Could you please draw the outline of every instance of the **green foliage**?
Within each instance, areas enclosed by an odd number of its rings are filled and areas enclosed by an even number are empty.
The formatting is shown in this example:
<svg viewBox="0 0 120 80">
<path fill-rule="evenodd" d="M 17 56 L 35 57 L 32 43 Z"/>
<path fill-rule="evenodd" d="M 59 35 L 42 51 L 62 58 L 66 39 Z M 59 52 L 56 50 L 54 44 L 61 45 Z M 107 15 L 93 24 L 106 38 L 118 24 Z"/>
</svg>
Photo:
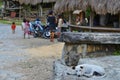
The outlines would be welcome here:
<svg viewBox="0 0 120 80">
<path fill-rule="evenodd" d="M 4 3 L 0 0 L 0 9 L 1 7 L 3 4 Z"/>
<path fill-rule="evenodd" d="M 91 8 L 87 8 L 86 13 L 87 14 L 85 14 L 87 18 L 90 16 L 91 12 Z"/>
<path fill-rule="evenodd" d="M 14 20 L 0 20 L 0 23 L 7 24 L 12 24 L 13 21 L 14 23 L 15 21 L 16 25 L 21 25 L 22 21 L 23 20 L 18 20 L 12 19 Z"/>
<path fill-rule="evenodd" d="M 116 50 L 114 53 L 113 51 L 113 55 L 120 55 L 120 50 Z"/>
</svg>

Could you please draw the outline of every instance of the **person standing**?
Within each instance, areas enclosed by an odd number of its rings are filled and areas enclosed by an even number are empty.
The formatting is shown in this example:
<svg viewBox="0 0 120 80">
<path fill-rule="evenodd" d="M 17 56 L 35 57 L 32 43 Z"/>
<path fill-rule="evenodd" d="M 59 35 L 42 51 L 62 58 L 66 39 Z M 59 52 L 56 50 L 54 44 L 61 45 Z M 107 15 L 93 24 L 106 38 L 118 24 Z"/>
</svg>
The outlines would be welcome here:
<svg viewBox="0 0 120 80">
<path fill-rule="evenodd" d="M 16 25 L 14 21 L 11 26 L 12 32 L 14 35 L 15 33 Z"/>
<path fill-rule="evenodd" d="M 30 33 L 29 35 L 30 28 L 29 21 L 28 22 L 25 18 L 22 23 L 22 29 L 24 32 L 24 40 L 27 34 L 29 40 L 30 37 Z"/>
<path fill-rule="evenodd" d="M 76 21 L 76 25 L 80 26 L 80 24 L 81 24 L 79 15 L 77 15 Z"/>
<path fill-rule="evenodd" d="M 47 23 L 50 29 L 51 34 L 50 35 L 50 41 L 53 42 L 54 42 L 54 32 L 56 28 L 56 19 L 54 15 L 53 16 L 53 11 L 49 11 L 49 13 L 47 19 Z"/>
<path fill-rule="evenodd" d="M 58 29 L 58 38 L 60 36 L 62 27 L 63 21 L 62 15 L 58 15 L 58 27 L 57 25 Z"/>
</svg>

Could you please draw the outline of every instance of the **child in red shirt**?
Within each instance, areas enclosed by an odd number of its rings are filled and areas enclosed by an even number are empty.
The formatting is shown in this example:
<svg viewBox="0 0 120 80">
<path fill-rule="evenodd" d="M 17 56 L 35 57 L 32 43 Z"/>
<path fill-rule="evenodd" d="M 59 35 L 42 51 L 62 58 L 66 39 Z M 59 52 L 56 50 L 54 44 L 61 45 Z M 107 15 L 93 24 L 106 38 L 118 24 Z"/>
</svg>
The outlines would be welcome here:
<svg viewBox="0 0 120 80">
<path fill-rule="evenodd" d="M 15 33 L 16 25 L 14 21 L 11 26 L 12 31 L 13 35 Z"/>
</svg>

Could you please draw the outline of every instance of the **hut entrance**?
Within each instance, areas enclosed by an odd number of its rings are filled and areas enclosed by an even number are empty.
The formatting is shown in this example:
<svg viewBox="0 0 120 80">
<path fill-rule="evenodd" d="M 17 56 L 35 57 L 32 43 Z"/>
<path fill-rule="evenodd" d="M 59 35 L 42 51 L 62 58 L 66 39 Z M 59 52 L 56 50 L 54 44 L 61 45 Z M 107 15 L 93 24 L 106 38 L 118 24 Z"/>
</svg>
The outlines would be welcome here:
<svg viewBox="0 0 120 80">
<path fill-rule="evenodd" d="M 93 22 L 94 26 L 103 26 L 103 27 L 105 26 L 108 27 L 106 26 L 111 27 L 118 28 L 119 26 L 119 15 L 110 15 L 112 14 L 100 15 L 96 14 L 94 17 L 94 21 Z"/>
</svg>

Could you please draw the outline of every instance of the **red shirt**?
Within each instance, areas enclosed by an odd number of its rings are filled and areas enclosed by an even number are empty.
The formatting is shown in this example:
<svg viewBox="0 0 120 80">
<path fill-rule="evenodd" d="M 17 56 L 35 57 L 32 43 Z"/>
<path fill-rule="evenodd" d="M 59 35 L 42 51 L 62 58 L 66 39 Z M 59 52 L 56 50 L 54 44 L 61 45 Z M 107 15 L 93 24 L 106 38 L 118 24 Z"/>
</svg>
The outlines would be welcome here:
<svg viewBox="0 0 120 80">
<path fill-rule="evenodd" d="M 13 24 L 11 26 L 12 30 L 15 30 L 16 26 L 17 25 Z"/>
</svg>

